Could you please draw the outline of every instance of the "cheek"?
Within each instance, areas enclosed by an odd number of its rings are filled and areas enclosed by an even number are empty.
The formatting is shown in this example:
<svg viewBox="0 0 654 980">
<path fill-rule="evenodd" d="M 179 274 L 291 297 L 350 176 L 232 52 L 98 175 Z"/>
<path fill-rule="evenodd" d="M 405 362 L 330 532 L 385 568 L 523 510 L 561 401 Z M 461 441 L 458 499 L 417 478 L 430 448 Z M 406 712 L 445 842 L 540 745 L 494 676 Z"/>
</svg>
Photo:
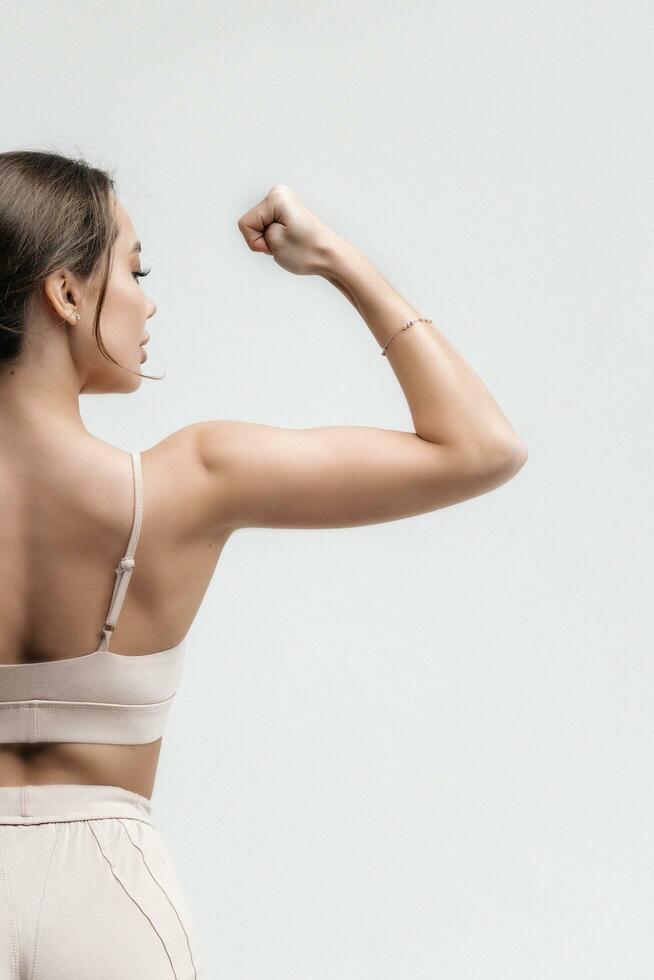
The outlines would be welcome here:
<svg viewBox="0 0 654 980">
<path fill-rule="evenodd" d="M 139 331 L 144 319 L 144 312 L 146 301 L 139 286 L 131 284 L 122 289 L 113 304 L 113 311 L 117 320 L 124 329 Z"/>
<path fill-rule="evenodd" d="M 135 295 L 135 290 L 126 285 L 112 290 L 111 295 L 106 295 L 101 316 L 101 330 L 105 345 L 115 356 L 133 355 L 137 350 L 144 333 L 145 313 L 145 298 L 139 293 Z"/>
</svg>

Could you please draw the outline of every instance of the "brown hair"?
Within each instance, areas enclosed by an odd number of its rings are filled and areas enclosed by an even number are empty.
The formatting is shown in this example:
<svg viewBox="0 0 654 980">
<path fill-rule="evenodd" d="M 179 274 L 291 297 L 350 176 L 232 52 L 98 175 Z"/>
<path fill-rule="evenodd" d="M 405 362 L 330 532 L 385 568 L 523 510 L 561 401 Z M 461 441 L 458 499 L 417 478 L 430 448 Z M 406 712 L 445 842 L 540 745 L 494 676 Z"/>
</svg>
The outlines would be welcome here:
<svg viewBox="0 0 654 980">
<path fill-rule="evenodd" d="M 111 207 L 116 198 L 116 186 L 113 172 L 92 167 L 85 160 L 70 158 L 57 151 L 16 150 L 0 153 L 0 367 L 19 358 L 23 348 L 26 314 L 42 292 L 45 279 L 58 268 L 65 267 L 86 283 L 101 269 L 102 277 L 93 324 L 93 338 L 105 358 L 120 366 L 104 346 L 100 330 L 100 321 L 112 259 L 113 247 L 120 230 Z M 156 380 L 161 379 L 124 368 L 131 373 Z"/>
</svg>

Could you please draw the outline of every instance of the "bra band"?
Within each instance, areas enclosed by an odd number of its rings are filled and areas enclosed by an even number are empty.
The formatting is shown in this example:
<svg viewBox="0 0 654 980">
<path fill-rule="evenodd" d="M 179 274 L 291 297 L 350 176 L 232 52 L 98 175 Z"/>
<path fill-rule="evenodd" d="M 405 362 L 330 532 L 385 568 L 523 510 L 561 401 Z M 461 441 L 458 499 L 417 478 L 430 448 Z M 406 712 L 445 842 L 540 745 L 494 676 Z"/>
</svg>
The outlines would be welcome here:
<svg viewBox="0 0 654 980">
<path fill-rule="evenodd" d="M 115 629 L 135 564 L 134 556 L 140 533 L 143 514 L 143 485 L 140 452 L 131 451 L 134 487 L 134 515 L 132 528 L 125 556 L 121 559 L 115 570 L 116 578 L 109 609 L 103 629 L 103 636 L 98 650 L 108 650 L 111 634 Z"/>
</svg>

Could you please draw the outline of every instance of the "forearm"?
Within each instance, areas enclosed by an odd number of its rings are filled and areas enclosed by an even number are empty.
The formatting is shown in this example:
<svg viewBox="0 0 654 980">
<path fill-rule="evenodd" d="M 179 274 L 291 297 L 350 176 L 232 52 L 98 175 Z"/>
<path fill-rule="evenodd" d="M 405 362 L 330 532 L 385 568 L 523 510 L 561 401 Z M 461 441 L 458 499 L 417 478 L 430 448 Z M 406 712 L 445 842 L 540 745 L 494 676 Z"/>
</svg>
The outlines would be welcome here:
<svg viewBox="0 0 654 980">
<path fill-rule="evenodd" d="M 435 324 L 418 322 L 396 336 L 386 349 L 386 356 L 406 396 L 416 433 L 425 440 L 441 445 L 470 447 L 475 450 L 524 454 L 524 446 L 481 379 Z M 335 235 L 326 246 L 318 273 L 343 293 L 363 318 L 381 348 L 404 322 L 429 314 L 418 310 L 398 293 L 357 247 L 350 242 Z"/>
</svg>

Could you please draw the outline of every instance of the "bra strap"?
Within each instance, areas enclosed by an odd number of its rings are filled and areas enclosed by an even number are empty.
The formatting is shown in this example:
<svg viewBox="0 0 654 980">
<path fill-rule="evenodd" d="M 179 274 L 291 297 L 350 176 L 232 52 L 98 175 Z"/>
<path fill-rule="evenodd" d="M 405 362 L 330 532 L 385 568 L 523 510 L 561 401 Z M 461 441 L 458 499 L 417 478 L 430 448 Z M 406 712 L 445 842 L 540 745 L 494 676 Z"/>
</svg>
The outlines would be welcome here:
<svg viewBox="0 0 654 980">
<path fill-rule="evenodd" d="M 135 564 L 134 555 L 138 541 L 141 528 L 143 513 L 143 485 L 140 452 L 131 452 L 134 483 L 134 516 L 131 533 L 125 555 L 120 561 L 115 570 L 116 578 L 109 609 L 103 629 L 103 637 L 98 650 L 108 650 L 111 634 L 115 629 Z"/>
</svg>

